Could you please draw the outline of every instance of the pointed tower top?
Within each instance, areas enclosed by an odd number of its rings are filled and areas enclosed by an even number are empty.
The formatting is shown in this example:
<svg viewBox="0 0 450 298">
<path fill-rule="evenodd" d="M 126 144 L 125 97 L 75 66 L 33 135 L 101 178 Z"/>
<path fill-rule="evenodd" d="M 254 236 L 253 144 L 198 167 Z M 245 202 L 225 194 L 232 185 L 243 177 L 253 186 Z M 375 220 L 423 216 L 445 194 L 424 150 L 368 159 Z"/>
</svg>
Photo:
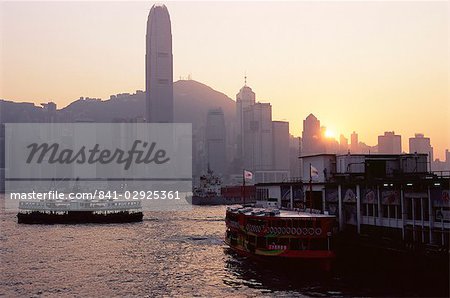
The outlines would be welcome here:
<svg viewBox="0 0 450 298">
<path fill-rule="evenodd" d="M 314 114 L 310 113 L 307 117 L 306 119 L 312 119 L 317 120 L 317 119 Z"/>
</svg>

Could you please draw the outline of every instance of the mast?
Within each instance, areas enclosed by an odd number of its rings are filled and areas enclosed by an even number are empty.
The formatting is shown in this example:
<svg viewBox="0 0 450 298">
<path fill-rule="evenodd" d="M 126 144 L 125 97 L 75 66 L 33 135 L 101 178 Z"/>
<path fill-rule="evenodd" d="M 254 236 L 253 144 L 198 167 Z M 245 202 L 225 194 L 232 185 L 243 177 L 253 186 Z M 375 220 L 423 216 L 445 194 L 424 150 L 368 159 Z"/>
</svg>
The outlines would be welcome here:
<svg viewBox="0 0 450 298">
<path fill-rule="evenodd" d="M 310 177 L 309 181 L 310 186 L 310 190 L 309 203 L 310 213 L 312 213 L 312 176 L 311 172 L 312 170 L 312 166 L 310 162 L 310 172 L 309 170 Z"/>
<path fill-rule="evenodd" d="M 243 185 L 242 183 L 243 187 L 243 204 L 245 205 L 246 198 L 245 197 L 245 169 L 243 169 Z"/>
</svg>

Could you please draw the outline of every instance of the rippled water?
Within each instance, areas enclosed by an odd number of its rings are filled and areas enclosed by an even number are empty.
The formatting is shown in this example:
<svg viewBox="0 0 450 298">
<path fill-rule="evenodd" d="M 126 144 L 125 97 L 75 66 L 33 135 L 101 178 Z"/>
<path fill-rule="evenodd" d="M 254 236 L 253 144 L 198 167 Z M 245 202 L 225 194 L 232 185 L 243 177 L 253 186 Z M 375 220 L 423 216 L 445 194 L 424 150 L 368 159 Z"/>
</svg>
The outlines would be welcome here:
<svg viewBox="0 0 450 298">
<path fill-rule="evenodd" d="M 194 207 L 192 211 L 176 212 L 146 212 L 143 223 L 99 225 L 95 224 L 73 225 L 17 225 L 16 214 L 1 212 L 0 217 L 0 295 L 13 296 L 65 296 L 162 296 L 212 296 L 237 295 L 254 296 L 258 295 L 277 296 L 334 296 L 411 295 L 415 293 L 378 283 L 370 287 L 338 274 L 331 277 L 311 276 L 304 272 L 270 268 L 235 255 L 223 244 L 225 207 Z"/>
</svg>

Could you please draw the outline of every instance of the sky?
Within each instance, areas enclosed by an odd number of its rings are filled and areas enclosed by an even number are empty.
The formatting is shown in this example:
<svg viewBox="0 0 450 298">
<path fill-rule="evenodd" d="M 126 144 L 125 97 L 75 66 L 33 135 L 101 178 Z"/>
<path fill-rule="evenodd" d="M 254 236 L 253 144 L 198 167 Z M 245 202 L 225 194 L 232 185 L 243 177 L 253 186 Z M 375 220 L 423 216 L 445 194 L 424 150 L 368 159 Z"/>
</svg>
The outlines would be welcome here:
<svg viewBox="0 0 450 298">
<path fill-rule="evenodd" d="M 303 119 L 311 113 L 317 116 L 323 125 L 338 136 L 342 134 L 349 138 L 352 131 L 358 132 L 360 140 L 370 145 L 377 145 L 377 136 L 392 130 L 402 135 L 403 150 L 408 151 L 408 138 L 419 132 L 431 138 L 435 157 L 443 159 L 445 149 L 450 147 L 450 68 L 449 23 L 450 7 L 448 1 L 433 2 L 429 1 L 354 1 L 224 2 L 163 2 L 168 7 L 172 23 L 174 66 L 174 81 L 189 76 L 233 98 L 243 85 L 246 74 L 248 84 L 256 93 L 258 101 L 272 103 L 273 120 L 288 120 L 292 134 L 301 135 Z M 108 99 L 111 94 L 144 90 L 145 35 L 147 16 L 153 2 L 148 1 L 132 2 L 41 2 L 1 1 L 0 9 L 0 99 L 40 103 L 54 100 L 60 109 L 81 96 Z"/>
</svg>

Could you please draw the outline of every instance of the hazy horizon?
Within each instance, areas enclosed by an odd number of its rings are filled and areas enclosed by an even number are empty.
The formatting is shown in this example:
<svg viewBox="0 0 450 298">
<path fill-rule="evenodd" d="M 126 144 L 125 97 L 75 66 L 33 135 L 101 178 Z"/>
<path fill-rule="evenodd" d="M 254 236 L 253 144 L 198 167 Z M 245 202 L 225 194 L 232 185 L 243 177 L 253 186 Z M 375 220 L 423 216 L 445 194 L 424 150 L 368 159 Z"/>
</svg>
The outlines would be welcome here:
<svg viewBox="0 0 450 298">
<path fill-rule="evenodd" d="M 360 140 L 370 145 L 377 144 L 377 136 L 392 130 L 402 135 L 402 150 L 408 151 L 408 138 L 419 132 L 431 138 L 435 158 L 443 159 L 445 149 L 450 147 L 449 54 L 449 3 L 435 2 L 167 2 L 172 24 L 174 64 L 174 81 L 191 74 L 193 79 L 205 84 L 235 100 L 235 95 L 244 84 L 244 74 L 248 76 L 248 84 L 256 93 L 258 102 L 271 102 L 274 120 L 288 120 L 292 134 L 301 135 L 303 119 L 310 113 L 316 115 L 322 124 L 337 134 L 344 134 L 348 139 L 353 130 L 358 132 Z M 0 99 L 40 103 L 53 100 L 60 109 L 81 96 L 107 99 L 112 94 L 145 90 L 145 35 L 147 16 L 153 2 L 1 2 Z"/>
</svg>

